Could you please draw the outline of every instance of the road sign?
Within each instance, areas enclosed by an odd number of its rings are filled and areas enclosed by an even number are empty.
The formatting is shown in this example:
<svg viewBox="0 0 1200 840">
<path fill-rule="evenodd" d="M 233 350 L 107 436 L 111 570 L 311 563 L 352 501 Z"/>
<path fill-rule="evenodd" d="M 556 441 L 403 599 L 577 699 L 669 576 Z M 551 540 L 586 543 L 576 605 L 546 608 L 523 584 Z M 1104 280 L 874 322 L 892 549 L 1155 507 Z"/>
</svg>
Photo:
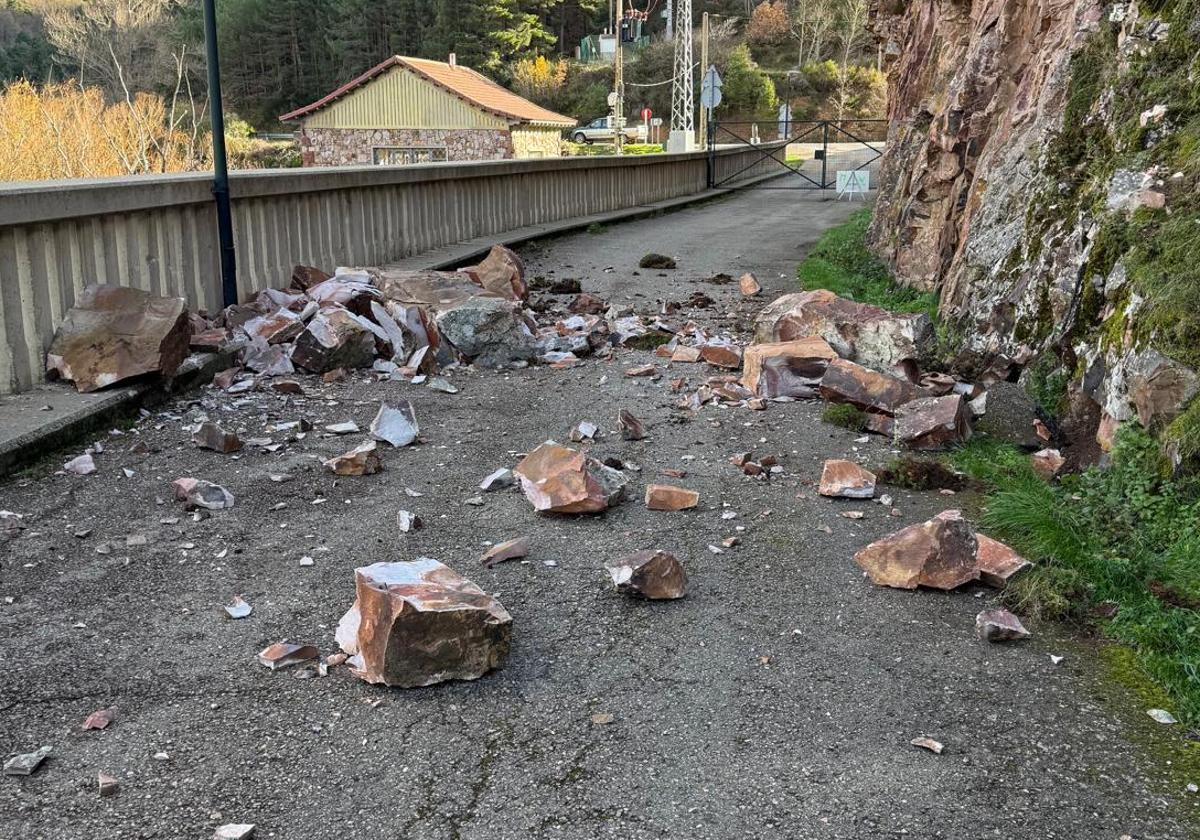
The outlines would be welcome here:
<svg viewBox="0 0 1200 840">
<path fill-rule="evenodd" d="M 838 170 L 836 177 L 836 186 L 838 198 L 844 195 L 851 201 L 856 193 L 862 195 L 865 201 L 867 192 L 870 188 L 870 170 Z"/>
<path fill-rule="evenodd" d="M 710 109 L 717 107 L 722 100 L 721 90 L 723 83 L 716 67 L 711 65 L 702 80 L 700 99 L 701 105 Z"/>
<path fill-rule="evenodd" d="M 609 107 L 615 106 L 617 101 L 617 95 L 615 91 L 608 93 L 607 99 L 607 103 Z"/>
<path fill-rule="evenodd" d="M 656 127 L 663 125 L 663 118 L 659 117 L 655 117 L 650 120 L 650 125 Z"/>
<path fill-rule="evenodd" d="M 652 110 L 649 108 L 643 108 L 641 111 L 641 117 L 643 122 L 647 122 L 651 119 L 652 115 Z"/>
</svg>

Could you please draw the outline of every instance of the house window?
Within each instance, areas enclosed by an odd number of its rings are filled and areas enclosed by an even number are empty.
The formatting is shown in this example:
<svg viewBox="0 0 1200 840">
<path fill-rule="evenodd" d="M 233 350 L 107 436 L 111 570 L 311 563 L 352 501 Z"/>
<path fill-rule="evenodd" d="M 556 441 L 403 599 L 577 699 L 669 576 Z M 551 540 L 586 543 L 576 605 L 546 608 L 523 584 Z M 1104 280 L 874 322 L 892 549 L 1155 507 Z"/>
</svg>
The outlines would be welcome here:
<svg viewBox="0 0 1200 840">
<path fill-rule="evenodd" d="M 373 147 L 373 162 L 377 165 L 408 165 L 435 162 L 443 162 L 447 160 L 447 151 L 445 147 L 412 147 Z"/>
</svg>

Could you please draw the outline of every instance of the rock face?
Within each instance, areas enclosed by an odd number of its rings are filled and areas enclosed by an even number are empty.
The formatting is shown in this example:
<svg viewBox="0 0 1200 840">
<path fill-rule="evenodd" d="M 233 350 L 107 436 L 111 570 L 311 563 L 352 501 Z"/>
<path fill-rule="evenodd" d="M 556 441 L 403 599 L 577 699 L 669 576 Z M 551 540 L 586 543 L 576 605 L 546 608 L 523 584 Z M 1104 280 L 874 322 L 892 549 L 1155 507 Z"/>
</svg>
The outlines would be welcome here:
<svg viewBox="0 0 1200 840">
<path fill-rule="evenodd" d="M 79 392 L 91 392 L 137 376 L 153 373 L 171 377 L 187 355 L 191 331 L 184 299 L 155 297 L 138 289 L 105 285 L 90 285 L 81 292 L 56 332 L 47 355 L 47 371 L 73 382 Z"/>
<path fill-rule="evenodd" d="M 933 324 L 926 314 L 897 314 L 881 308 L 844 299 L 827 290 L 819 289 L 783 295 L 763 309 L 755 322 L 755 336 L 757 342 L 780 342 L 816 336 L 824 339 L 841 357 L 884 372 L 904 362 L 915 362 L 929 354 L 934 340 Z"/>
<path fill-rule="evenodd" d="M 674 555 L 661 550 L 645 550 L 605 564 L 617 590 L 623 593 L 655 600 L 679 599 L 686 594 L 688 579 L 681 563 Z"/>
<path fill-rule="evenodd" d="M 976 564 L 977 541 L 974 531 L 958 510 L 948 510 L 925 522 L 910 526 L 867 546 L 855 555 L 855 561 L 869 576 L 874 583 L 895 588 L 914 589 L 920 586 L 949 590 L 979 578 L 980 574 Z"/>
<path fill-rule="evenodd" d="M 472 680 L 501 665 L 509 653 L 512 618 L 499 601 L 483 592 L 478 586 L 436 560 L 424 558 L 409 562 L 379 563 L 355 569 L 356 601 L 337 626 L 337 644 L 349 655 L 353 672 L 365 681 L 407 688 L 425 686 L 453 679 Z"/>
<path fill-rule="evenodd" d="M 609 468 L 582 452 L 547 441 L 527 455 L 518 465 L 514 471 L 526 496 L 536 510 L 563 514 L 600 512 L 621 499 L 624 493 L 626 480 L 619 471 Z"/>
<path fill-rule="evenodd" d="M 941 319 L 963 328 L 963 363 L 1003 378 L 1036 361 L 1045 371 L 1057 368 L 1070 382 L 1073 440 L 1091 434 L 1106 449 L 1118 424 L 1133 421 L 1152 431 L 1165 430 L 1168 455 L 1184 433 L 1171 430 L 1169 422 L 1193 402 L 1198 388 L 1195 309 L 1163 292 L 1184 273 L 1187 296 L 1197 297 L 1194 275 L 1166 255 L 1185 252 L 1198 215 L 1193 201 L 1200 182 L 1195 170 L 1183 170 L 1174 149 L 1184 129 L 1171 116 L 1188 101 L 1157 101 L 1165 90 L 1191 90 L 1195 82 L 1178 55 L 1195 53 L 1195 11 L 1183 2 L 1155 5 L 1075 0 L 1036 3 L 1013 0 L 921 0 L 905 3 L 874 1 L 871 24 L 889 60 L 888 135 L 869 241 L 903 285 L 940 292 Z"/>
</svg>

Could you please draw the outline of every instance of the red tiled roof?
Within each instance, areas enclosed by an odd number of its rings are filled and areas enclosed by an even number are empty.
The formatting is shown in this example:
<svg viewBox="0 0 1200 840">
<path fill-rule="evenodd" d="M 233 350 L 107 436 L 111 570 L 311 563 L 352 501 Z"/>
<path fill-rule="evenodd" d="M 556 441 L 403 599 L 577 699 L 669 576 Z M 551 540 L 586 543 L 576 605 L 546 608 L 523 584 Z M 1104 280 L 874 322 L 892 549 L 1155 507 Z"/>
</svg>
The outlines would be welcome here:
<svg viewBox="0 0 1200 840">
<path fill-rule="evenodd" d="M 284 122 L 298 120 L 335 102 L 393 67 L 403 67 L 477 108 L 513 121 L 569 126 L 575 126 L 576 120 L 541 107 L 517 95 L 472 69 L 439 61 L 399 56 L 392 56 L 353 80 L 313 103 L 283 115 L 279 119 Z"/>
</svg>

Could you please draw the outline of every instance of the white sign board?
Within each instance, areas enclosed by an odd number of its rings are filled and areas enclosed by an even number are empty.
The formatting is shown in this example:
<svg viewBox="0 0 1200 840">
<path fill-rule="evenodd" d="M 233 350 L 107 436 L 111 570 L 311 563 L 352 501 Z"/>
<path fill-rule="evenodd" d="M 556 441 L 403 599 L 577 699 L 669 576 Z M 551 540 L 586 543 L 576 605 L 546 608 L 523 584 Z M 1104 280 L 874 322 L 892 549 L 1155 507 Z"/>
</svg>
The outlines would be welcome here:
<svg viewBox="0 0 1200 840">
<path fill-rule="evenodd" d="M 722 90 L 723 82 L 715 66 L 710 66 L 701 83 L 700 101 L 702 106 L 711 109 L 717 107 L 722 101 Z"/>
<path fill-rule="evenodd" d="M 867 192 L 870 188 L 870 175 L 869 170 L 837 170 L 836 185 L 838 199 L 844 195 L 851 201 L 855 194 L 861 194 L 865 201 Z"/>
</svg>

